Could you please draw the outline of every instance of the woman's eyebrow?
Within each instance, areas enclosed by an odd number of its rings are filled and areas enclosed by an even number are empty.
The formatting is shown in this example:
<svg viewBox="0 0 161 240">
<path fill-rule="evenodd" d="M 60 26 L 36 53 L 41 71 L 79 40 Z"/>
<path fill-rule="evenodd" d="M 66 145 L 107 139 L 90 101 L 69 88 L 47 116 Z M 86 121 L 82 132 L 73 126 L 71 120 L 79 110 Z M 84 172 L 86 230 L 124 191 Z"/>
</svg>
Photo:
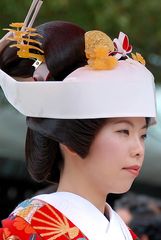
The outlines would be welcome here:
<svg viewBox="0 0 161 240">
<path fill-rule="evenodd" d="M 127 120 L 117 120 L 119 121 L 115 121 L 114 124 L 125 123 L 129 124 L 131 127 L 134 127 L 134 125 L 131 121 Z M 142 127 L 140 128 L 143 129 L 147 129 L 148 127 L 148 125 L 146 124 Z"/>
</svg>

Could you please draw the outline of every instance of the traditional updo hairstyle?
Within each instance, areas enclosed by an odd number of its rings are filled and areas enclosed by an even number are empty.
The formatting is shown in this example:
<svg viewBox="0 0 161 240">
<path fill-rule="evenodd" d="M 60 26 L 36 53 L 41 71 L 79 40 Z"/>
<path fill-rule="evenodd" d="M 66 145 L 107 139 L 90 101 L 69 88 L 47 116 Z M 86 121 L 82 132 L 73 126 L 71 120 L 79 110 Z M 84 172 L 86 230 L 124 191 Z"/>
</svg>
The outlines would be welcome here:
<svg viewBox="0 0 161 240">
<path fill-rule="evenodd" d="M 41 47 L 44 52 L 45 61 L 50 72 L 51 80 L 55 79 L 57 81 L 62 79 L 71 72 L 77 68 L 86 64 L 86 59 L 84 50 L 84 35 L 85 31 L 81 28 L 73 23 L 61 21 L 52 21 L 40 25 L 36 28 L 37 32 L 43 37 L 37 37 L 33 38 L 42 43 Z M 34 60 L 25 58 L 19 58 L 17 55 L 18 48 L 9 46 L 13 44 L 13 42 L 11 42 L 2 50 L 0 60 L 0 67 L 3 71 L 7 73 L 13 77 L 32 77 L 33 73 L 35 69 L 33 66 Z"/>
<path fill-rule="evenodd" d="M 13 77 L 18 77 L 27 78 L 32 76 L 34 71 L 34 67 L 32 66 L 33 62 L 31 59 L 19 58 L 17 54 L 18 49 L 15 47 L 10 48 L 12 47 L 9 46 L 13 44 L 13 42 L 11 42 L 1 51 L 0 56 L 0 69 L 7 73 L 8 74 Z"/>
<path fill-rule="evenodd" d="M 48 119 L 27 117 L 27 127 L 28 125 L 26 140 L 26 161 L 28 170 L 33 179 L 39 182 L 48 181 L 58 183 L 60 176 L 60 172 L 63 167 L 63 157 L 60 150 L 59 143 L 62 143 L 71 148 L 83 158 L 88 154 L 90 146 L 98 129 L 102 126 L 106 119 L 95 119 L 91 120 L 89 119 L 83 120 L 75 119 L 77 120 L 57 119 Z M 42 48 L 44 51 L 46 63 L 52 77 L 48 80 L 57 81 L 61 81 L 70 73 L 79 67 L 86 65 L 87 61 L 85 55 L 84 30 L 78 26 L 68 22 L 54 21 L 38 26 L 37 31 L 44 37 L 38 40 L 42 42 Z"/>
</svg>

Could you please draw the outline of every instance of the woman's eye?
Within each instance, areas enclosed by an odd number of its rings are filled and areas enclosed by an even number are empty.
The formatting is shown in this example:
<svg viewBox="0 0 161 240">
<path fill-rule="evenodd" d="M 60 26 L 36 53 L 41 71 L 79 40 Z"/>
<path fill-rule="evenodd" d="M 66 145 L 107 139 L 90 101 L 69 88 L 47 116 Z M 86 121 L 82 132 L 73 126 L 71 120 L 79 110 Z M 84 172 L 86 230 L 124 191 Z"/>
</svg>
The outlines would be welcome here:
<svg viewBox="0 0 161 240">
<path fill-rule="evenodd" d="M 129 130 L 125 129 L 117 131 L 120 133 L 122 133 L 128 135 L 129 135 Z"/>
<path fill-rule="evenodd" d="M 147 138 L 147 134 L 144 134 L 140 137 L 144 140 Z"/>
</svg>

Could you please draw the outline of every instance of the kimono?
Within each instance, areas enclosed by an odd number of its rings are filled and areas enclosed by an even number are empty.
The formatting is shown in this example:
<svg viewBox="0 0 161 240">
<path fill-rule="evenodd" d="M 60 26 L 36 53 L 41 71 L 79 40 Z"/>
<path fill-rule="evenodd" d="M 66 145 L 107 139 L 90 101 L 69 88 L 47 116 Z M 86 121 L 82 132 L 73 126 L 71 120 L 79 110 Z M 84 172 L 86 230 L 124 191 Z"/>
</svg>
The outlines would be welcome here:
<svg viewBox="0 0 161 240">
<path fill-rule="evenodd" d="M 0 240 L 64 240 L 127 240 L 138 240 L 137 236 L 129 229 L 115 211 L 107 204 L 105 208 L 105 216 L 92 204 L 87 200 L 75 194 L 67 192 L 55 192 L 57 193 L 44 194 L 36 196 L 19 204 L 16 208 L 10 215 L 8 218 L 2 221 L 2 227 L 0 230 Z M 106 216 L 108 211 L 109 221 Z"/>
</svg>

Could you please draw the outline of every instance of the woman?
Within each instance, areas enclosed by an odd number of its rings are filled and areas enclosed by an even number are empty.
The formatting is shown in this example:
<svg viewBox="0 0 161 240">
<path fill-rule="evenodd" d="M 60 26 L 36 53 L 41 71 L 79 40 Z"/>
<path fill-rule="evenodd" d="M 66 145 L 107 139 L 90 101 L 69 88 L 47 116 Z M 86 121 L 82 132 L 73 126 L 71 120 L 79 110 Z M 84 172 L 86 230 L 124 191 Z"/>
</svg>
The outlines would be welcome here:
<svg viewBox="0 0 161 240">
<path fill-rule="evenodd" d="M 58 183 L 57 192 L 39 195 L 23 202 L 2 223 L 1 236 L 5 239 L 75 239 L 79 240 L 130 239 L 137 239 L 132 232 L 106 202 L 106 198 L 109 193 L 123 193 L 129 190 L 135 178 L 139 175 L 144 160 L 144 142 L 147 134 L 147 130 L 150 125 L 155 123 L 155 101 L 152 75 L 143 64 L 137 61 L 144 62 L 139 54 L 133 55 L 134 59 L 127 57 L 132 49 L 125 34 L 120 33 L 119 38 L 112 41 L 106 34 L 99 31 L 89 31 L 84 34 L 83 30 L 74 31 L 72 23 L 52 22 L 53 28 L 48 35 L 38 28 L 38 32 L 44 35 L 42 49 L 44 48 L 45 60 L 51 81 L 19 83 L 1 70 L 0 84 L 10 103 L 19 111 L 27 116 L 26 157 L 27 167 L 32 177 L 38 182 L 47 181 Z M 42 69 L 37 74 L 37 81 L 41 75 Z M 50 43 L 48 42 L 52 33 L 54 37 Z M 89 61 L 86 66 L 86 57 Z M 43 63 L 40 63 L 40 70 Z M 46 50 L 52 46 L 51 50 Z"/>
</svg>

